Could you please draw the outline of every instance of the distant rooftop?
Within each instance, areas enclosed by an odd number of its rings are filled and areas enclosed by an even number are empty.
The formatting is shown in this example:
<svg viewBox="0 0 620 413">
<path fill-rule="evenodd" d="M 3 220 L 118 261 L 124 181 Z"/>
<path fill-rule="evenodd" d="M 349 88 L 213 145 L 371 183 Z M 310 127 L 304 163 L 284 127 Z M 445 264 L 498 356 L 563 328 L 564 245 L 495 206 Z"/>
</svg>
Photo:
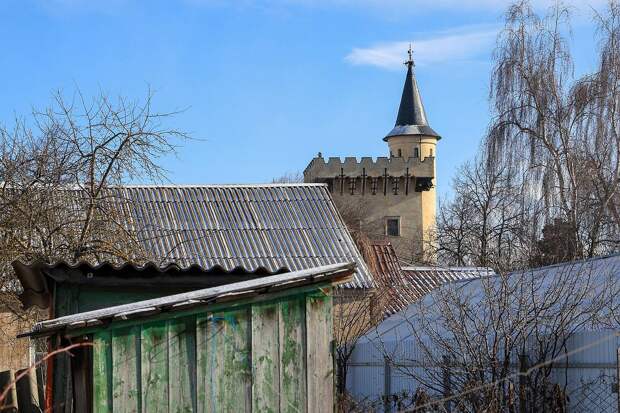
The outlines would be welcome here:
<svg viewBox="0 0 620 413">
<path fill-rule="evenodd" d="M 433 267 L 427 266 L 407 266 L 402 268 L 407 281 L 419 297 L 422 297 L 441 285 L 448 283 L 471 280 L 493 276 L 497 275 L 491 268 L 485 267 L 447 267 L 437 266 Z"/>
</svg>

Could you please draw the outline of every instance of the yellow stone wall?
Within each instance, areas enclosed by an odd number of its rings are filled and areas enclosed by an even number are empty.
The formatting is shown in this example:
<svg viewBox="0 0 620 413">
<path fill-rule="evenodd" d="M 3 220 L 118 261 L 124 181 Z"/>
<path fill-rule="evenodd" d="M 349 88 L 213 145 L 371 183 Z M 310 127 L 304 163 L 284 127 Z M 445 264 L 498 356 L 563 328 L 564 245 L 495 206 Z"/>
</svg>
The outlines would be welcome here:
<svg viewBox="0 0 620 413">
<path fill-rule="evenodd" d="M 331 187 L 331 194 L 339 210 L 349 225 L 353 224 L 356 230 L 361 230 L 372 238 L 386 238 L 392 243 L 399 258 L 407 262 L 418 263 L 433 259 L 431 253 L 432 235 L 436 220 L 436 171 L 435 166 L 437 138 L 430 136 L 390 136 L 388 146 L 392 155 L 398 155 L 400 149 L 401 157 L 364 158 L 358 159 L 349 157 L 342 160 L 338 158 L 314 158 L 304 172 L 304 182 L 328 182 Z M 412 178 L 406 191 L 405 174 L 415 177 L 432 177 L 434 187 L 427 191 L 416 192 Z M 386 237 L 385 232 L 385 225 L 387 217 L 400 217 L 400 227 L 401 235 L 397 237 Z M 392 177 L 399 177 L 398 193 L 394 195 Z M 377 192 L 372 194 L 370 179 L 377 179 Z M 351 192 L 350 183 L 352 178 L 356 178 L 355 189 Z M 413 158 L 415 147 L 420 154 L 419 158 Z M 362 175 L 367 177 L 362 189 Z M 390 177 L 384 182 L 384 173 Z"/>
</svg>

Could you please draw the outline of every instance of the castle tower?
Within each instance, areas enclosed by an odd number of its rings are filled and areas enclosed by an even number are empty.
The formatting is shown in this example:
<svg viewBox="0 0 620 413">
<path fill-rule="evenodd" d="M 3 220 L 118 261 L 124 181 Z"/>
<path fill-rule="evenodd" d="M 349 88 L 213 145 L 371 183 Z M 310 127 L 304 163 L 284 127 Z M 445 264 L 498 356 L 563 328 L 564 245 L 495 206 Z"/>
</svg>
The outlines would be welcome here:
<svg viewBox="0 0 620 413">
<path fill-rule="evenodd" d="M 388 144 L 389 156 L 376 158 L 364 157 L 359 161 L 353 157 L 324 159 L 320 154 L 311 161 L 303 173 L 305 182 L 327 182 L 335 202 L 346 221 L 372 238 L 387 238 L 393 245 L 400 259 L 407 262 L 419 262 L 429 258 L 432 230 L 435 224 L 436 206 L 436 194 L 433 182 L 436 176 L 435 169 L 436 145 L 440 137 L 429 125 L 414 73 L 414 64 L 410 48 L 407 62 L 407 73 L 395 126 L 383 139 Z"/>
</svg>

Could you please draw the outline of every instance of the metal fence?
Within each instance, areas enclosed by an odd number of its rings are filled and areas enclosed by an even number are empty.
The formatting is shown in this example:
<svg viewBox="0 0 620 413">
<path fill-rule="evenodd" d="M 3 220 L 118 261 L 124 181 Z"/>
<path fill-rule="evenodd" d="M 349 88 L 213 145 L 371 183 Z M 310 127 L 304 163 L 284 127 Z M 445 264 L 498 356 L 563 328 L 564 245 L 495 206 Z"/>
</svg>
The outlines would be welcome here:
<svg viewBox="0 0 620 413">
<path fill-rule="evenodd" d="M 417 351 L 413 341 L 397 343 L 399 347 L 406 349 L 398 359 L 389 359 L 385 357 L 385 349 L 390 343 L 363 342 L 358 344 L 351 358 L 347 378 L 347 390 L 356 401 L 367 411 L 389 411 L 394 412 L 410 409 L 414 406 L 416 397 L 420 397 L 420 390 L 429 399 L 440 399 L 451 392 L 449 375 L 432 389 L 419 382 L 415 377 L 424 377 L 425 372 L 440 368 L 412 362 Z M 618 357 L 620 346 L 620 340 L 617 334 L 612 333 L 611 339 L 606 339 L 610 332 L 589 332 L 574 335 L 570 340 L 567 350 L 568 356 L 560 363 L 554 364 L 551 376 L 551 381 L 561 387 L 565 394 L 566 412 L 604 412 L 619 413 L 618 372 Z M 435 406 L 432 411 L 458 411 L 458 394 L 453 400 Z M 434 370 L 435 377 L 441 377 L 442 372 Z M 514 363 L 515 372 L 518 372 L 518 364 Z"/>
</svg>

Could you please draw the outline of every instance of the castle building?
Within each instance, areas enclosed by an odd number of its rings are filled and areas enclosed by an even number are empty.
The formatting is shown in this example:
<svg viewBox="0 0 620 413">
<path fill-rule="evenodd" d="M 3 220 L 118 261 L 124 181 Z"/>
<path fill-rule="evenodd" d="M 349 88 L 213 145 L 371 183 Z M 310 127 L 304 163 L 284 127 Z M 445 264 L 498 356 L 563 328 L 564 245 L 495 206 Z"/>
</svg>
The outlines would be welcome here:
<svg viewBox="0 0 620 413">
<path fill-rule="evenodd" d="M 325 161 L 320 152 L 309 164 L 304 171 L 304 181 L 326 183 L 342 215 L 349 225 L 373 238 L 387 238 L 393 245 L 400 260 L 408 262 L 419 262 L 433 259 L 430 250 L 436 214 L 435 165 L 437 141 L 441 138 L 429 125 L 414 72 L 414 64 L 410 48 L 409 58 L 406 62 L 407 72 L 395 126 L 383 139 L 387 144 L 390 156 L 377 158 L 363 157 L 359 160 L 354 157 L 346 157 L 343 162 L 340 157 L 331 157 Z"/>
</svg>

